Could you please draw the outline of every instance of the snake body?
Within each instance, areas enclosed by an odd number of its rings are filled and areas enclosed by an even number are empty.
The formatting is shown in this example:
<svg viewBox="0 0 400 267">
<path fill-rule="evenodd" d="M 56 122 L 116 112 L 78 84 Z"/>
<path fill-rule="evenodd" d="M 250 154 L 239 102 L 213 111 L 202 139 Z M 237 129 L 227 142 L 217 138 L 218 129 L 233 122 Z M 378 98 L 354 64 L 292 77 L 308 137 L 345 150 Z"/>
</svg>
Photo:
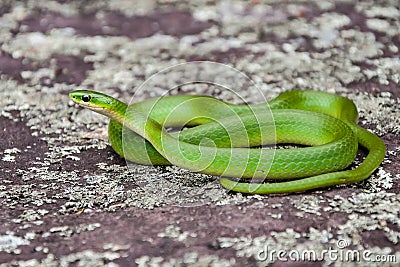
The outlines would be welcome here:
<svg viewBox="0 0 400 267">
<path fill-rule="evenodd" d="M 356 107 L 352 101 L 344 97 L 319 91 L 303 90 L 287 91 L 267 103 L 248 105 L 234 105 L 209 96 L 191 95 L 182 95 L 148 99 L 128 106 L 124 103 L 110 96 L 98 92 L 83 90 L 70 92 L 69 97 L 79 105 L 109 117 L 110 121 L 108 130 L 110 144 L 119 155 L 130 161 L 142 164 L 165 165 L 173 164 L 189 170 L 222 177 L 219 182 L 226 188 L 237 192 L 262 194 L 295 192 L 341 184 L 354 183 L 365 179 L 373 173 L 383 160 L 387 149 L 380 138 L 356 124 L 358 113 Z M 355 158 L 359 144 L 370 151 L 364 161 L 356 169 L 344 170 Z M 263 145 L 292 143 L 307 146 L 302 148 L 274 149 L 259 148 Z M 190 126 L 176 133 L 169 133 L 166 128 Z M 270 182 L 266 183 L 259 182 L 266 179 Z M 257 183 L 252 183 L 253 178 Z"/>
</svg>

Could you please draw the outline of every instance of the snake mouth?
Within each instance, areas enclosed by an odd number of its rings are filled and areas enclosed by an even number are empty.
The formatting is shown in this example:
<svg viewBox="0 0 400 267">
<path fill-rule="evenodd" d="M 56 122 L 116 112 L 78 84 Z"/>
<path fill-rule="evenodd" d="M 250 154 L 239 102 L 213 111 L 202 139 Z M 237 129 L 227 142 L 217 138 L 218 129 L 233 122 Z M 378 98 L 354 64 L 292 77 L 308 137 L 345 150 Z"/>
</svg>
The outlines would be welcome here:
<svg viewBox="0 0 400 267">
<path fill-rule="evenodd" d="M 100 107 L 94 104 L 88 103 L 84 103 L 75 101 L 73 101 L 77 104 L 82 107 L 96 112 L 101 114 L 106 115 L 108 114 L 105 107 Z"/>
<path fill-rule="evenodd" d="M 81 107 L 94 111 L 101 114 L 106 114 L 104 115 L 108 114 L 105 112 L 106 108 L 105 107 L 101 107 L 94 104 L 92 104 L 89 102 L 82 102 L 78 99 L 71 97 L 71 100 L 76 104 Z"/>
</svg>

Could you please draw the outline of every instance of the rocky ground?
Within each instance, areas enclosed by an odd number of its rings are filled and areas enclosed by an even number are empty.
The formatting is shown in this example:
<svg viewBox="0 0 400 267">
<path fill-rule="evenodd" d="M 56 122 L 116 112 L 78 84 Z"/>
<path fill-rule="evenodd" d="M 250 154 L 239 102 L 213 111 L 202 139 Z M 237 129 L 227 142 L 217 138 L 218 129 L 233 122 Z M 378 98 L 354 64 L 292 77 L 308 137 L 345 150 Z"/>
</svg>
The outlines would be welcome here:
<svg viewBox="0 0 400 267">
<path fill-rule="evenodd" d="M 0 266 L 280 266 L 288 262 L 294 266 L 394 266 L 400 262 L 399 238 L 400 181 L 400 99 L 400 7 L 397 0 L 375 1 L 263 1 L 143 1 L 114 0 L 110 1 L 5 1 L 0 3 L 0 159 Z M 297 88 L 307 88 L 337 93 L 353 100 L 359 109 L 360 117 L 359 124 L 380 136 L 385 142 L 388 152 L 382 165 L 369 179 L 357 184 L 282 196 L 245 195 L 228 192 L 206 175 L 194 174 L 176 167 L 152 167 L 128 164 L 114 153 L 107 140 L 107 119 L 90 111 L 79 108 L 68 99 L 68 92 L 77 88 L 97 90 L 129 102 L 134 94 L 134 101 L 167 93 L 197 93 L 210 94 L 227 101 L 238 102 L 238 95 L 250 103 L 258 103 L 274 97 L 281 92 Z M 313 251 L 319 255 L 329 249 L 337 251 L 338 259 L 326 256 L 324 260 L 315 262 L 293 260 L 297 252 Z M 348 252 L 367 252 L 367 258 L 348 262 L 344 254 Z M 200 84 L 177 86 L 188 80 L 210 80 L 222 85 Z M 269 257 L 272 250 L 288 252 L 279 259 Z M 178 64 L 195 61 L 211 61 L 224 64 L 203 63 Z M 361 150 L 355 167 L 366 153 Z"/>
</svg>

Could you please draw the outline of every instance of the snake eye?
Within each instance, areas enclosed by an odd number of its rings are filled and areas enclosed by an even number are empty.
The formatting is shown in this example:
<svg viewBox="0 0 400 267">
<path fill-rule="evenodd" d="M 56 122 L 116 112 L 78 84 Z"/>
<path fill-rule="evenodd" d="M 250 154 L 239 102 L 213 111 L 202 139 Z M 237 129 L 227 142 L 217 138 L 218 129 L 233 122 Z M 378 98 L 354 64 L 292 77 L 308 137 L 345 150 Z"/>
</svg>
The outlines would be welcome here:
<svg viewBox="0 0 400 267">
<path fill-rule="evenodd" d="M 82 99 L 84 102 L 89 102 L 91 98 L 91 96 L 89 95 L 84 95 L 83 94 Z"/>
</svg>

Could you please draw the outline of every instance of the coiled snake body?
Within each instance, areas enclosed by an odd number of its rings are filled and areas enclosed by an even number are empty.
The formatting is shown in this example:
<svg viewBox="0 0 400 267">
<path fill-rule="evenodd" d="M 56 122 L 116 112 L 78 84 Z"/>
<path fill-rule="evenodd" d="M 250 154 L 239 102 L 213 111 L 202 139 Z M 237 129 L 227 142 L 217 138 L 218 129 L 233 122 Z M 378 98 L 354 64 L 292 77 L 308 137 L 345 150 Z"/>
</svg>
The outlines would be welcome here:
<svg viewBox="0 0 400 267">
<path fill-rule="evenodd" d="M 296 90 L 283 93 L 266 104 L 236 105 L 224 102 L 209 96 L 180 95 L 149 99 L 129 106 L 113 97 L 98 92 L 83 90 L 70 92 L 69 97 L 79 105 L 109 117 L 109 140 L 114 150 L 127 160 L 142 164 L 166 165 L 173 164 L 189 170 L 222 177 L 220 181 L 224 187 L 237 192 L 262 194 L 295 192 L 341 184 L 354 183 L 365 179 L 373 173 L 383 160 L 386 150 L 383 141 L 374 134 L 357 125 L 358 112 L 353 102 L 345 97 L 318 91 L 304 90 Z M 363 162 L 355 169 L 345 170 L 355 158 L 359 144 L 370 151 Z M 283 149 L 266 149 L 259 146 L 290 143 L 302 145 L 307 147 Z M 165 128 L 191 126 L 175 133 L 166 132 Z M 263 183 L 265 179 L 269 182 Z"/>
</svg>

